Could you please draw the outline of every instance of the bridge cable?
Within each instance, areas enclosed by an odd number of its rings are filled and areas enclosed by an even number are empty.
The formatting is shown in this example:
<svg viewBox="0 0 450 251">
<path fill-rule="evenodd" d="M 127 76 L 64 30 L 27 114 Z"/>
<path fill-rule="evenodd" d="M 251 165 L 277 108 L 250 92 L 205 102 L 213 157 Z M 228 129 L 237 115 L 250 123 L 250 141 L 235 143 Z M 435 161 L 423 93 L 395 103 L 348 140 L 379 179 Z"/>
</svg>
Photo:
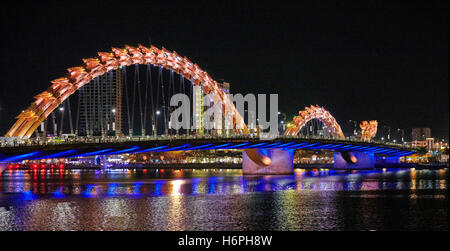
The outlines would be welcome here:
<svg viewBox="0 0 450 251">
<path fill-rule="evenodd" d="M 104 129 L 103 108 L 103 96 L 102 94 L 103 90 L 102 86 L 103 87 L 102 83 L 99 78 L 97 84 L 97 92 L 98 90 L 97 96 L 98 100 L 97 105 L 98 103 L 98 118 L 100 126 L 100 133 L 102 137 L 103 137 L 105 133 Z M 107 79 L 106 80 L 107 82 Z"/>
<path fill-rule="evenodd" d="M 88 135 L 93 136 L 93 133 L 95 125 L 93 118 L 92 119 L 93 114 L 92 109 L 93 111 L 93 107 L 96 107 L 92 104 L 94 104 L 92 100 L 94 96 L 93 91 L 94 88 L 96 83 L 96 79 L 94 79 L 93 86 L 90 88 L 88 88 L 89 94 L 89 105 L 88 107 L 92 110 L 88 111 L 86 112 L 88 112 L 90 128 Z M 88 109 L 87 107 L 86 110 Z"/>
<path fill-rule="evenodd" d="M 81 97 L 83 94 L 84 90 L 84 86 L 83 86 L 79 89 L 78 102 L 78 112 L 77 117 L 76 128 L 77 136 L 79 136 L 79 126 L 81 111 Z M 87 133 L 88 126 L 86 110 L 82 110 L 84 111 L 85 123 L 85 129 Z"/>
<path fill-rule="evenodd" d="M 47 119 L 45 120 L 44 121 L 43 129 L 43 133 L 44 139 L 45 139 L 47 135 L 47 131 L 48 123 Z"/>
<path fill-rule="evenodd" d="M 193 89 L 194 85 L 192 75 L 191 78 L 188 83 L 189 89 L 189 95 L 190 103 L 193 104 L 189 107 L 193 107 L 196 105 L 193 102 Z M 189 122 L 192 127 L 194 120 L 195 113 L 194 115 L 193 113 L 191 117 L 190 115 L 189 121 L 191 122 Z M 188 136 L 192 130 L 193 129 L 189 129 L 188 132 Z"/>
<path fill-rule="evenodd" d="M 73 130 L 72 116 L 70 102 L 70 95 L 66 100 L 67 105 L 68 109 L 69 124 L 70 134 L 73 134 L 74 133 Z"/>
<path fill-rule="evenodd" d="M 144 134 L 146 134 L 147 124 L 147 114 L 148 100 L 148 96 L 149 74 L 149 64 L 147 64 L 147 67 L 145 85 L 144 103 L 143 122 L 144 120 Z"/>
<path fill-rule="evenodd" d="M 180 71 L 180 93 L 185 94 L 185 90 L 184 79 L 184 75 L 182 71 Z M 186 110 L 184 114 L 187 114 L 187 112 Z"/>
<path fill-rule="evenodd" d="M 175 84 L 175 79 L 173 69 L 172 71 L 172 94 L 170 98 L 177 93 L 176 91 Z M 177 136 L 179 132 L 178 131 L 177 129 L 175 132 L 175 133 Z M 172 111 L 172 113 L 174 109 L 175 109 L 173 106 Z M 170 103 L 170 99 L 169 100 L 169 105 Z"/>
<path fill-rule="evenodd" d="M 141 136 L 145 136 L 145 131 L 144 120 L 142 104 L 141 85 L 139 70 L 139 65 L 137 64 L 135 64 L 135 77 L 137 80 L 137 84 L 136 82 L 137 88 L 137 92 L 139 104 L 140 117 L 141 127 Z"/>
<path fill-rule="evenodd" d="M 136 102 L 134 101 L 136 101 L 135 96 L 136 98 L 137 81 L 138 69 L 135 64 L 134 79 L 133 84 L 133 88 L 131 112 L 131 123 L 132 131 L 134 131 L 134 120 Z"/>
<path fill-rule="evenodd" d="M 62 101 L 61 108 L 62 108 L 61 113 L 60 125 L 59 132 L 60 137 L 62 137 L 63 131 L 63 126 L 64 120 L 65 110 L 64 112 L 65 104 L 67 103 L 63 102 Z"/>
<path fill-rule="evenodd" d="M 169 79 L 168 96 L 169 101 L 168 108 L 168 114 L 170 119 L 171 109 L 170 103 L 170 99 L 173 95 L 174 92 L 175 94 L 174 79 L 174 73 L 172 69 L 170 71 Z M 170 126 L 168 126 L 169 132 L 170 135 L 172 133 L 172 129 L 171 131 Z"/>
<path fill-rule="evenodd" d="M 128 92 L 127 81 L 126 72 L 126 67 L 123 67 L 122 70 L 122 76 L 125 89 L 125 94 L 127 110 L 128 126 L 128 135 L 131 136 L 132 132 L 130 116 L 130 112 L 129 101 Z"/>
<path fill-rule="evenodd" d="M 55 137 L 57 134 L 57 127 L 55 115 L 55 113 L 53 110 L 52 114 L 53 134 Z"/>
<path fill-rule="evenodd" d="M 163 114 L 164 128 L 164 134 L 167 135 L 167 127 L 166 106 L 165 102 L 164 87 L 163 81 L 162 66 L 160 66 L 159 71 L 160 83 L 161 87 L 162 105 Z"/>
<path fill-rule="evenodd" d="M 155 133 L 156 131 L 155 135 L 157 135 L 158 127 L 158 118 L 157 114 L 159 107 L 160 86 L 161 70 L 161 66 L 158 66 L 158 74 L 156 84 L 156 91 L 157 89 L 156 96 L 156 108 L 154 112 L 155 114 Z"/>
<path fill-rule="evenodd" d="M 79 89 L 79 90 L 77 94 L 78 98 L 77 107 L 76 115 L 75 130 L 75 135 L 78 136 L 79 136 L 79 130 L 78 132 L 79 126 L 80 109 L 80 100 L 82 87 L 80 88 Z"/>
<path fill-rule="evenodd" d="M 156 127 L 155 112 L 155 108 L 153 96 L 154 96 L 153 90 L 152 73 L 152 68 L 151 64 L 147 64 L 147 78 L 149 82 L 150 90 L 151 111 L 152 116 L 151 117 L 152 133 L 155 137 L 156 135 Z"/>
<path fill-rule="evenodd" d="M 90 115 L 91 128 L 90 132 L 91 136 L 94 136 L 94 131 L 97 125 L 95 118 L 95 114 L 97 110 L 97 106 L 95 102 L 96 100 L 96 95 L 95 91 L 97 87 L 98 79 L 100 77 L 96 77 L 94 80 L 94 84 L 90 90 L 90 96 L 91 110 L 89 115 Z"/>
<path fill-rule="evenodd" d="M 169 75 L 169 80 L 168 87 L 167 98 L 170 99 L 171 95 L 171 88 L 172 84 L 173 72 L 174 71 L 170 70 Z M 168 102 L 168 106 L 167 108 L 169 116 L 170 116 L 170 101 Z M 168 125 L 168 134 L 170 134 L 170 129 Z"/>
</svg>

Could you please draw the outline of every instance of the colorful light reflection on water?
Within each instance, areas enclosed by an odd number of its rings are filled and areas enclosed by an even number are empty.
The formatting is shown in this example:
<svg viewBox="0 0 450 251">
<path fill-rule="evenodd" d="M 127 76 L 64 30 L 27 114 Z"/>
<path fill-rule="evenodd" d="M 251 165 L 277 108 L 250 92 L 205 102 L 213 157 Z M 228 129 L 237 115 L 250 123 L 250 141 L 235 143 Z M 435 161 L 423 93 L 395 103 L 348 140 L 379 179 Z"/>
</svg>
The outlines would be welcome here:
<svg viewBox="0 0 450 251">
<path fill-rule="evenodd" d="M 317 230 L 386 228 L 385 224 L 373 223 L 371 217 L 387 210 L 395 210 L 397 201 L 401 201 L 400 206 L 392 215 L 401 215 L 401 211 L 424 201 L 438 203 L 441 208 L 444 201 L 448 204 L 447 189 L 448 170 L 405 170 L 385 169 L 369 171 L 347 171 L 317 170 L 311 171 L 296 169 L 293 175 L 251 176 L 243 176 L 240 170 L 225 170 L 149 170 L 145 171 L 133 170 L 104 170 L 88 171 L 72 170 L 6 171 L 0 177 L 0 230 L 98 230 L 102 229 L 141 230 Z M 430 215 L 448 220 L 448 206 Z M 349 223 L 341 216 L 353 211 L 360 216 L 352 216 L 357 223 Z M 448 229 L 448 225 L 438 225 L 438 229 Z M 62 222 L 52 222 L 51 218 L 59 218 Z M 388 209 L 377 207 L 391 205 L 395 206 Z M 403 228 L 400 224 L 387 229 Z M 316 220 L 323 224 L 312 224 Z"/>
<path fill-rule="evenodd" d="M 0 185 L 0 193 L 12 194 L 30 192 L 35 195 L 52 195 L 56 198 L 63 198 L 69 195 L 78 195 L 86 197 L 105 196 L 138 196 L 142 195 L 155 196 L 213 194 L 240 194 L 286 190 L 338 191 L 403 190 L 430 189 L 447 189 L 446 170 L 435 171 L 423 170 L 397 170 L 349 171 L 319 170 L 309 171 L 301 169 L 296 169 L 294 175 L 250 176 L 243 176 L 240 170 L 166 170 L 162 173 L 158 170 L 141 171 L 133 170 L 103 170 L 87 171 L 75 170 L 9 171 L 5 172 L 1 178 Z"/>
</svg>

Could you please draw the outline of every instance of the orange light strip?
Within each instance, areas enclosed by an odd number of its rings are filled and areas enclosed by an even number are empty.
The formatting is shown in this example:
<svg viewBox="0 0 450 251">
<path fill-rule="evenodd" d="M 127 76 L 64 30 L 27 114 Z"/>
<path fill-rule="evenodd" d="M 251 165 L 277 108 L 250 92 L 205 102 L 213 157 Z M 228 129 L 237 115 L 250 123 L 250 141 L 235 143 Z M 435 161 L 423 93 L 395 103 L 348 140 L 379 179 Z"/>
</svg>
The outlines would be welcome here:
<svg viewBox="0 0 450 251">
<path fill-rule="evenodd" d="M 322 121 L 327 127 L 331 129 L 330 131 L 333 137 L 338 138 L 345 138 L 340 126 L 335 119 L 327 110 L 322 107 L 316 106 L 311 105 L 310 107 L 305 107 L 305 109 L 300 111 L 298 116 L 294 117 L 293 121 L 289 123 L 284 135 L 289 135 L 293 136 L 297 135 L 300 131 L 306 124 L 308 122 L 313 119 L 317 119 Z"/>
</svg>

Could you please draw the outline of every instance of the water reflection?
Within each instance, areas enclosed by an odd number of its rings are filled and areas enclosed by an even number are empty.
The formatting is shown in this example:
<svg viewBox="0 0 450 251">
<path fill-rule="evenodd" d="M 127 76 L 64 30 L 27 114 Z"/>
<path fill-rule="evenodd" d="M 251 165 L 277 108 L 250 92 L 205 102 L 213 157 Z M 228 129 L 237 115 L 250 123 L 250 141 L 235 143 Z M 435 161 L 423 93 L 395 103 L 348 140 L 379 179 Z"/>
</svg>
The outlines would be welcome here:
<svg viewBox="0 0 450 251">
<path fill-rule="evenodd" d="M 329 170 L 311 171 L 296 169 L 294 175 L 278 176 L 242 176 L 239 170 L 220 171 L 216 170 L 201 171 L 187 170 L 166 170 L 162 173 L 158 170 L 150 171 L 123 170 L 83 171 L 78 170 L 32 171 L 17 171 L 5 172 L 2 176 L 0 182 L 0 193 L 12 194 L 30 192 L 35 195 L 51 195 L 55 198 L 64 198 L 69 195 L 77 195 L 88 198 L 103 196 L 127 196 L 136 197 L 144 195 L 154 196 L 216 194 L 240 194 L 286 190 L 339 191 L 405 190 L 430 189 L 448 189 L 448 183 L 446 177 L 448 170 L 431 171 L 427 170 L 383 170 L 350 172 Z"/>
<path fill-rule="evenodd" d="M 448 178 L 448 170 L 431 171 L 427 170 L 403 170 L 387 169 L 371 171 L 349 171 L 317 170 L 311 171 L 296 169 L 294 175 L 278 176 L 243 176 L 241 170 L 107 170 L 85 171 L 74 170 L 6 171 L 0 177 L 0 230 L 330 230 L 411 229 L 448 229 Z"/>
</svg>

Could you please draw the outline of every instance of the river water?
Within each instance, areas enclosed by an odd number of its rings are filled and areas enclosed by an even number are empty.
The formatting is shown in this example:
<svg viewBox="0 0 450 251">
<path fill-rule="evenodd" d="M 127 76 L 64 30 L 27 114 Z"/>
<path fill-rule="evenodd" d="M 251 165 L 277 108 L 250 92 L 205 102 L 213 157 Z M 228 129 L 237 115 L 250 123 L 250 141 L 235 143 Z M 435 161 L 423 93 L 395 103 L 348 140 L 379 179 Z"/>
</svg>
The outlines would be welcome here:
<svg viewBox="0 0 450 251">
<path fill-rule="evenodd" d="M 282 176 L 243 176 L 241 170 L 150 170 L 146 171 L 122 170 L 83 171 L 79 170 L 29 171 L 5 171 L 0 177 L 0 230 L 364 230 L 449 230 L 448 169 L 439 170 L 385 169 L 370 171 L 295 170 L 294 175 Z"/>
</svg>

